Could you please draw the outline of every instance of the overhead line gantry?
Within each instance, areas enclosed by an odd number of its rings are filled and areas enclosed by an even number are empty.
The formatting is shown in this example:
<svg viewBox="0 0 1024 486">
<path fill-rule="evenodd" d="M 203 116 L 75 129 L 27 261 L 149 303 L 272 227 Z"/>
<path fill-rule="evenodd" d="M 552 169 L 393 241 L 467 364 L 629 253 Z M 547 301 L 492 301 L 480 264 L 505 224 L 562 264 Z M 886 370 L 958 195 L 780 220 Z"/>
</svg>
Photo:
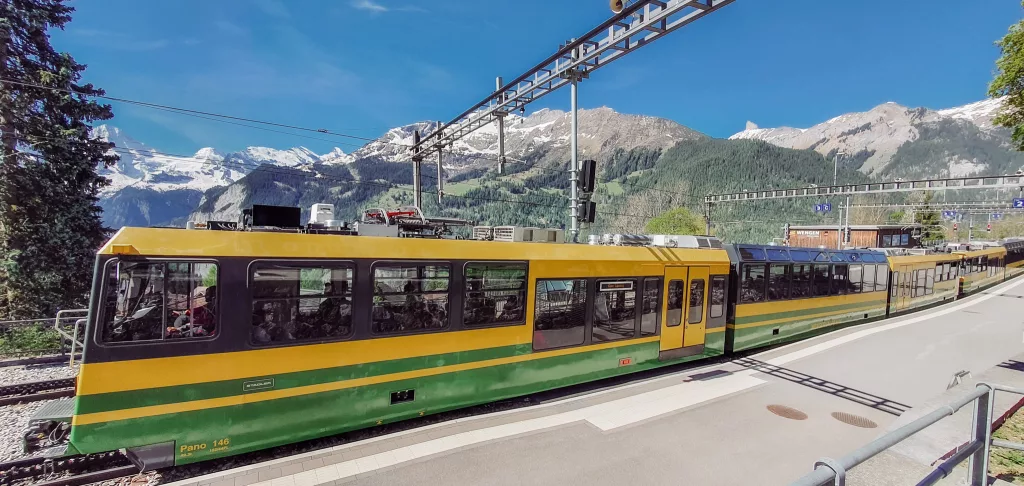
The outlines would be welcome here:
<svg viewBox="0 0 1024 486">
<path fill-rule="evenodd" d="M 610 18 L 580 37 L 568 41 L 561 45 L 556 52 L 526 72 L 503 84 L 501 77 L 497 79 L 497 88 L 493 93 L 430 133 L 416 139 L 412 149 L 414 166 L 414 198 L 419 206 L 422 196 L 419 175 L 422 160 L 436 153 L 439 171 L 442 163 L 442 151 L 467 135 L 491 123 L 497 123 L 499 136 L 499 172 L 504 172 L 504 117 L 517 111 L 524 113 L 527 105 L 566 85 L 571 85 L 570 234 L 574 242 L 578 235 L 580 197 L 578 191 L 579 174 L 577 85 L 594 71 L 668 34 L 733 2 L 735 0 L 635 0 L 613 5 L 613 11 L 621 9 Z M 438 174 L 438 198 L 443 196 L 443 180 Z"/>
</svg>

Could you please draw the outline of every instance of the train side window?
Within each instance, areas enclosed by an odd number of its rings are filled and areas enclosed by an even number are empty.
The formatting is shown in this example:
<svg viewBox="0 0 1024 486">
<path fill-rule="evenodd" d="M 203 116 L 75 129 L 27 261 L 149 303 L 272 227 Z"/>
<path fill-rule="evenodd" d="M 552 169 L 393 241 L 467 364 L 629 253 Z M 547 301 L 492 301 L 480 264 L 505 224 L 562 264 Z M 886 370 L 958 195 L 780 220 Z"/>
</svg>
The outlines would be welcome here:
<svg viewBox="0 0 1024 486">
<path fill-rule="evenodd" d="M 726 278 L 723 276 L 713 276 L 711 282 L 709 318 L 719 318 L 724 316 L 726 296 Z"/>
<path fill-rule="evenodd" d="M 926 278 L 925 295 L 929 295 L 933 294 L 934 290 L 935 268 L 929 268 L 926 272 Z"/>
<path fill-rule="evenodd" d="M 681 280 L 671 280 L 668 285 L 666 322 L 669 327 L 679 326 L 682 322 L 682 314 L 683 300 L 685 296 L 685 283 Z"/>
<path fill-rule="evenodd" d="M 889 277 L 889 268 L 887 264 L 877 264 L 876 267 L 876 275 L 874 287 L 875 291 L 886 291 L 888 283 Z"/>
<path fill-rule="evenodd" d="M 741 303 L 748 303 L 761 302 L 765 300 L 766 292 L 765 264 L 746 264 L 742 266 L 740 298 Z"/>
<path fill-rule="evenodd" d="M 811 287 L 812 275 L 812 266 L 808 264 L 794 264 L 792 267 L 791 282 L 791 294 L 794 299 L 809 297 L 812 295 Z"/>
<path fill-rule="evenodd" d="M 829 265 L 814 265 L 813 285 L 814 287 L 814 297 L 829 296 L 829 279 L 830 281 Z"/>
<path fill-rule="evenodd" d="M 865 288 L 864 283 L 864 266 L 860 265 L 849 265 L 849 283 L 848 287 L 850 293 L 859 293 L 863 292 Z"/>
<path fill-rule="evenodd" d="M 833 266 L 831 294 L 834 295 L 842 295 L 847 294 L 848 288 L 848 280 L 847 275 L 848 269 L 848 265 L 837 265 L 839 264 Z"/>
<path fill-rule="evenodd" d="M 354 269 L 351 265 L 339 264 L 315 264 L 309 265 L 257 263 L 252 266 L 252 290 L 251 341 L 255 344 L 264 344 L 339 339 L 349 336 L 352 331 L 352 294 Z"/>
<path fill-rule="evenodd" d="M 917 270 L 916 273 L 917 277 L 916 284 L 916 297 L 918 297 L 926 295 L 927 281 L 927 272 L 924 270 Z"/>
<path fill-rule="evenodd" d="M 944 280 L 944 275 L 942 271 L 942 264 L 937 264 L 935 269 L 934 270 L 935 280 L 934 280 L 936 283 L 941 282 Z"/>
<path fill-rule="evenodd" d="M 861 292 L 866 293 L 875 291 L 876 279 L 876 265 L 867 264 L 863 266 L 863 281 L 861 289 Z"/>
<path fill-rule="evenodd" d="M 525 313 L 527 264 L 523 263 L 468 263 L 465 267 L 464 276 L 465 280 L 463 322 L 468 327 L 508 324 L 518 324 L 524 322 Z"/>
<path fill-rule="evenodd" d="M 947 263 L 942 264 L 942 272 L 944 280 L 951 280 L 955 277 L 952 274 L 952 267 L 949 262 L 945 262 Z"/>
<path fill-rule="evenodd" d="M 773 301 L 778 300 L 785 300 L 790 298 L 790 264 L 771 264 L 768 285 L 768 299 Z"/>
<path fill-rule="evenodd" d="M 636 287 L 635 280 L 598 280 L 593 306 L 594 316 L 591 337 L 593 342 L 604 342 L 631 338 L 635 336 L 636 320 Z"/>
<path fill-rule="evenodd" d="M 585 322 L 587 299 L 587 281 L 583 279 L 567 279 L 563 280 L 538 280 L 536 289 L 533 349 L 538 350 L 550 349 L 584 344 L 585 338 Z"/>
<path fill-rule="evenodd" d="M 659 322 L 658 318 L 661 306 L 660 299 L 661 288 L 662 282 L 660 278 L 644 278 L 642 317 L 641 318 L 641 336 L 652 336 L 657 334 L 659 326 Z"/>
<path fill-rule="evenodd" d="M 893 277 L 894 281 L 898 285 L 893 285 L 891 288 L 890 296 L 896 298 L 894 297 L 898 297 L 898 289 L 902 287 L 898 284 L 901 275 L 898 271 L 893 273 Z M 878 267 L 881 268 L 881 266 Z"/>
<path fill-rule="evenodd" d="M 693 279 L 690 284 L 690 294 L 688 316 L 688 324 L 697 324 L 702 321 L 704 312 L 704 300 L 706 288 L 706 282 L 702 279 Z"/>
<path fill-rule="evenodd" d="M 393 334 L 413 331 L 436 330 L 447 328 L 449 324 L 449 297 L 450 267 L 444 264 L 387 263 L 374 265 L 373 270 L 373 285 L 374 293 L 371 319 L 373 332 L 380 334 Z"/>
<path fill-rule="evenodd" d="M 216 333 L 219 318 L 217 306 L 218 293 L 217 289 L 218 273 L 216 264 L 195 262 L 131 262 L 112 260 L 108 265 L 101 341 L 110 343 L 164 340 L 209 337 Z"/>
</svg>

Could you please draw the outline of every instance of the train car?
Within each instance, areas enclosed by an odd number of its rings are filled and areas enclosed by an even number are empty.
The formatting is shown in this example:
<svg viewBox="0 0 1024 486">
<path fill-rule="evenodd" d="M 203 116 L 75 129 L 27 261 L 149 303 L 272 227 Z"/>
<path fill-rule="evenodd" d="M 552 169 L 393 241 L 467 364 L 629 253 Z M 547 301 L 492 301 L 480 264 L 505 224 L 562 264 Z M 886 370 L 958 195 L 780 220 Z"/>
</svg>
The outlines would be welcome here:
<svg viewBox="0 0 1024 486">
<path fill-rule="evenodd" d="M 962 257 L 960 273 L 960 294 L 969 295 L 978 292 L 998 283 L 1003 282 L 1006 278 L 1005 265 L 1007 253 L 1007 248 L 1000 246 L 954 252 Z"/>
<path fill-rule="evenodd" d="M 731 270 L 735 283 L 732 288 L 729 318 L 726 331 L 726 352 L 738 351 L 793 340 L 840 326 L 885 317 L 889 268 L 884 253 L 870 250 L 847 251 L 750 245 L 725 245 L 732 262 Z"/>
<path fill-rule="evenodd" d="M 1003 247 L 1007 250 L 1005 265 L 1005 277 L 1008 279 L 1015 277 L 1024 273 L 1024 238 L 1009 238 L 1002 242 Z"/>
<path fill-rule="evenodd" d="M 704 242 L 691 248 L 605 246 L 238 231 L 123 228 L 102 249 L 97 257 L 85 351 L 78 380 L 67 453 L 91 453 L 126 448 L 130 459 L 145 469 L 197 462 L 661 366 L 723 354 L 730 264 L 728 252 Z"/>
<path fill-rule="evenodd" d="M 960 291 L 960 269 L 962 258 L 961 254 L 947 253 L 934 253 L 922 255 L 896 255 L 888 257 L 891 273 L 891 289 L 889 303 L 889 314 L 894 315 L 929 306 L 941 304 L 956 299 Z"/>
</svg>

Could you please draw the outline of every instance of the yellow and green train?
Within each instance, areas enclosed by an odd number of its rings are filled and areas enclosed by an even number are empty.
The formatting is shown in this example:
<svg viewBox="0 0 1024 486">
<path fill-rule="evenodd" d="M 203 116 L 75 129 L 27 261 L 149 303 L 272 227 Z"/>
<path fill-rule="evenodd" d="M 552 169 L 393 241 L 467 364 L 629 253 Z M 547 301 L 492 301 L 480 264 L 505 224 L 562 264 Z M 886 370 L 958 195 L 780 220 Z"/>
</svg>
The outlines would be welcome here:
<svg viewBox="0 0 1024 486">
<path fill-rule="evenodd" d="M 949 272 L 974 254 L 889 258 L 873 250 L 834 250 L 703 243 L 692 247 L 589 245 L 360 236 L 283 232 L 124 228 L 114 235 L 97 256 L 84 353 L 70 423 L 68 455 L 123 449 L 143 469 L 197 462 L 668 365 L 762 347 L 893 314 L 955 297 Z M 995 282 L 963 275 L 970 291 Z M 894 303 L 893 298 L 906 282 L 914 282 L 912 294 Z M 930 273 L 943 272 L 937 284 Z"/>
</svg>

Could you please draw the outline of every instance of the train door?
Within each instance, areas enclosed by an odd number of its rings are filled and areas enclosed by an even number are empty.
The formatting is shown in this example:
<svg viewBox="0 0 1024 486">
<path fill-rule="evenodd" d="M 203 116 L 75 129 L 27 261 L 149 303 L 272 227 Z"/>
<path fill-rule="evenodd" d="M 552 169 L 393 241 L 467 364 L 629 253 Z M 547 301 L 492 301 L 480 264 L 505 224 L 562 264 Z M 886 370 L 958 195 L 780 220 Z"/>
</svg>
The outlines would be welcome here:
<svg viewBox="0 0 1024 486">
<path fill-rule="evenodd" d="M 660 351 L 664 352 L 680 349 L 683 343 L 683 311 L 686 294 L 686 285 L 688 274 L 688 267 L 666 267 L 665 271 L 664 306 L 662 314 L 663 320 L 661 331 Z"/>
<path fill-rule="evenodd" d="M 687 310 L 684 324 L 683 347 L 702 346 L 705 342 L 706 318 L 707 314 L 706 310 L 708 295 L 707 289 L 710 278 L 710 267 L 690 267 L 689 276 L 689 283 L 687 291 Z"/>
<path fill-rule="evenodd" d="M 899 273 L 900 275 L 899 295 L 898 296 L 899 302 L 897 306 L 897 311 L 903 311 L 909 307 L 909 301 L 911 297 L 909 289 L 913 284 L 913 280 L 914 276 L 910 266 L 902 266 Z"/>
<path fill-rule="evenodd" d="M 703 353 L 705 340 L 707 293 L 710 277 L 710 267 L 665 267 L 665 294 L 659 358 L 663 360 L 695 355 Z"/>
</svg>

